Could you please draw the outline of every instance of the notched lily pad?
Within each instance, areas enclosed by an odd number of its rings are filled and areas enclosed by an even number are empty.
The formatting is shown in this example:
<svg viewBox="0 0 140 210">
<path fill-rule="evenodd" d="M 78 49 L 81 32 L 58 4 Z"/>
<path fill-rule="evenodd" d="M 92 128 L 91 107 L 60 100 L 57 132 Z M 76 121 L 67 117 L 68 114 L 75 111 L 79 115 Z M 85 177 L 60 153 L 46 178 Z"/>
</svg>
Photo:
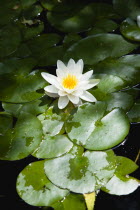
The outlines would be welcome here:
<svg viewBox="0 0 140 210">
<path fill-rule="evenodd" d="M 28 113 L 22 112 L 18 119 L 18 120 L 14 128 L 13 129 L 11 128 L 6 131 L 3 135 L 0 135 L 0 140 L 1 144 L 0 151 L 0 159 L 5 160 L 18 160 L 24 158 L 30 154 L 36 149 L 39 144 L 41 140 L 42 134 L 42 127 L 40 121 L 34 116 Z"/>
<path fill-rule="evenodd" d="M 58 135 L 54 136 L 44 135 L 44 136 L 38 148 L 34 151 L 32 155 L 38 158 L 53 158 L 58 157 L 66 153 L 73 147 L 73 143 L 68 139 L 66 135 Z"/>
<path fill-rule="evenodd" d="M 25 112 L 27 112 L 31 114 L 36 115 L 43 113 L 47 110 L 49 106 L 52 101 L 50 97 L 46 96 L 44 96 L 39 99 L 31 102 L 19 104 L 6 103 L 2 103 L 2 105 L 5 111 L 6 111 L 11 114 L 15 117 L 18 117 L 22 111 Z"/>
<path fill-rule="evenodd" d="M 122 35 L 128 39 L 132 40 L 133 41 L 140 41 L 140 27 L 137 26 L 135 22 L 129 19 L 125 19 L 127 20 L 123 21 L 123 23 L 122 23 L 120 28 Z"/>
<path fill-rule="evenodd" d="M 79 145 L 81 145 L 87 149 L 92 150 L 105 150 L 111 148 L 115 146 L 124 140 L 127 135 L 128 135 L 130 126 L 129 121 L 126 115 L 123 111 L 119 109 L 115 109 L 104 116 L 106 109 L 106 105 L 105 107 L 104 103 L 97 103 L 94 105 L 83 105 L 79 107 L 76 113 L 72 116 L 70 116 L 66 124 L 66 130 L 70 139 L 75 143 Z"/>
<path fill-rule="evenodd" d="M 51 181 L 51 182 L 60 187 L 68 189 L 73 192 L 80 193 L 87 193 L 92 192 L 98 189 L 100 189 L 100 187 L 105 185 L 109 179 L 113 176 L 115 169 L 116 165 L 115 163 L 114 154 L 112 151 L 106 152 L 90 152 L 88 151 L 84 153 L 80 154 L 75 153 L 75 155 L 72 151 L 67 154 L 61 157 L 54 159 L 50 160 L 46 160 L 44 166 L 45 172 L 48 177 Z"/>
<path fill-rule="evenodd" d="M 56 202 L 57 202 L 63 199 L 69 192 L 68 190 L 64 190 L 57 187 L 50 182 L 46 176 L 44 172 L 44 161 L 39 161 L 30 164 L 26 167 L 23 170 L 18 176 L 17 181 L 17 185 L 16 185 L 19 196 L 26 202 L 31 205 L 38 206 L 50 206 Z"/>
<path fill-rule="evenodd" d="M 140 100 L 136 101 L 134 105 L 127 114 L 129 119 L 131 123 L 140 123 Z"/>
<path fill-rule="evenodd" d="M 128 53 L 129 53 L 138 47 L 138 45 L 134 44 L 131 43 L 125 40 L 122 36 L 115 34 L 109 34 L 103 33 L 105 34 L 99 34 L 90 36 L 83 39 L 73 45 L 67 50 L 65 55 L 64 58 L 65 60 L 69 60 L 71 58 L 75 59 L 73 60 L 83 59 L 84 63 L 90 65 L 95 64 L 109 57 L 119 57 Z"/>
<path fill-rule="evenodd" d="M 12 116 L 8 113 L 4 112 L 0 112 L 0 135 L 4 135 L 5 132 L 12 128 L 13 120 Z"/>
<path fill-rule="evenodd" d="M 132 177 L 126 176 L 122 176 L 114 175 L 109 181 L 103 189 L 102 187 L 102 190 L 110 194 L 117 195 L 126 195 L 131 193 L 137 189 L 140 183 L 140 182 Z"/>
</svg>

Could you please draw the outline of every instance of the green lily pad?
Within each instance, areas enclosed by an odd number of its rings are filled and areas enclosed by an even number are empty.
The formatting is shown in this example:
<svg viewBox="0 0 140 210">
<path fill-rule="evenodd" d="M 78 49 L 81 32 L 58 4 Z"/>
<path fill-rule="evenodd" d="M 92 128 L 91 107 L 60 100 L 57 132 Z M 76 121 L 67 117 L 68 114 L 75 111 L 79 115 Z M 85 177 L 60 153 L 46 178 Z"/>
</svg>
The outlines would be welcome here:
<svg viewBox="0 0 140 210">
<path fill-rule="evenodd" d="M 20 2 L 22 6 L 23 10 L 24 9 L 29 7 L 38 1 L 36 0 L 20 0 Z"/>
<path fill-rule="evenodd" d="M 66 135 L 58 135 L 54 136 L 44 135 L 44 136 L 38 148 L 34 151 L 32 155 L 38 158 L 53 158 L 58 157 L 66 153 L 72 148 L 73 144 L 67 137 Z"/>
<path fill-rule="evenodd" d="M 90 92 L 94 95 L 97 100 L 102 100 L 100 101 L 104 100 L 105 97 L 110 93 L 112 93 L 120 90 L 125 87 L 125 83 L 124 82 L 120 77 L 112 75 L 102 74 L 94 74 L 93 78 L 96 79 L 100 79 L 100 81 L 96 88 L 91 89 Z"/>
<path fill-rule="evenodd" d="M 137 48 L 138 45 L 134 44 L 131 43 L 125 40 L 122 36 L 115 34 L 96 34 L 98 35 L 93 35 L 85 38 L 81 40 L 75 44 L 70 47 L 66 52 L 65 56 L 64 57 L 65 60 L 70 60 L 68 59 L 72 58 L 75 60 L 81 59 L 81 57 L 84 61 L 84 63 L 90 65 L 95 64 L 109 57 L 119 57 L 126 54 L 131 52 L 132 51 Z"/>
<path fill-rule="evenodd" d="M 49 136 L 54 136 L 58 134 L 63 134 L 65 132 L 64 127 L 64 122 L 66 121 L 68 113 L 67 115 L 67 113 L 63 113 L 61 110 L 60 113 L 58 113 L 55 111 L 53 106 L 51 107 L 48 110 L 42 114 L 38 116 L 38 119 L 41 121 L 43 129 L 43 133 L 46 134 L 51 135 Z"/>
<path fill-rule="evenodd" d="M 114 8 L 118 13 L 119 14 L 124 17 L 130 17 L 135 19 L 140 13 L 140 1 L 138 0 L 113 0 L 113 4 Z"/>
<path fill-rule="evenodd" d="M 57 47 L 53 47 L 46 50 L 46 52 L 40 56 L 38 63 L 39 66 L 45 66 L 56 65 L 57 61 L 58 60 L 62 60 L 63 56 L 65 52 L 65 48 L 64 50 L 63 46 L 55 46 Z"/>
<path fill-rule="evenodd" d="M 26 8 L 22 11 L 22 14 L 23 22 L 27 20 L 31 20 L 36 17 L 39 16 L 43 9 L 40 5 L 31 5 L 30 7 Z"/>
<path fill-rule="evenodd" d="M 110 194 L 117 195 L 127 195 L 131 193 L 137 189 L 140 183 L 139 181 L 131 177 L 120 176 L 114 175 L 109 181 L 103 189 L 102 187 L 102 190 Z"/>
<path fill-rule="evenodd" d="M 100 33 L 102 33 L 113 32 L 117 29 L 118 25 L 117 23 L 109 19 L 100 19 L 102 20 L 98 20 L 95 24 L 93 28 L 87 32 L 87 34 L 88 36 L 93 35 Z"/>
<path fill-rule="evenodd" d="M 18 160 L 24 158 L 30 154 L 36 149 L 39 144 L 41 140 L 42 134 L 42 127 L 40 121 L 34 116 L 28 113 L 23 112 L 19 117 L 17 122 L 14 128 L 8 129 L 6 133 L 5 131 L 5 134 L 0 136 L 1 145 L 0 150 L 0 159 L 5 160 Z"/>
<path fill-rule="evenodd" d="M 133 105 L 134 101 L 133 96 L 123 92 L 114 92 L 116 93 L 111 93 L 107 95 L 106 96 L 106 97 L 101 100 L 104 101 L 105 101 L 107 105 L 107 111 L 111 111 L 115 108 L 120 108 L 124 110 L 126 113 Z"/>
<path fill-rule="evenodd" d="M 3 26 L 8 24 L 13 21 L 17 19 L 21 11 L 21 7 L 20 6 L 19 1 L 15 0 L 1 0 L 1 4 L 2 6 L 0 8 L 0 12 L 1 16 L 0 21 L 0 25 Z"/>
<path fill-rule="evenodd" d="M 0 30 L 0 57 L 4 57 L 9 55 L 15 51 L 18 47 L 21 41 L 21 35 L 19 29 L 15 26 L 17 25 L 12 24 L 8 24 L 10 25 L 3 26 Z"/>
<path fill-rule="evenodd" d="M 4 135 L 5 132 L 7 132 L 7 130 L 12 128 L 13 120 L 12 116 L 9 114 L 5 112 L 0 112 L 0 135 Z"/>
<path fill-rule="evenodd" d="M 114 11 L 112 6 L 108 4 L 102 3 L 92 3 L 87 5 L 83 7 L 81 3 L 83 2 L 80 2 L 80 4 L 75 6 L 76 2 L 75 3 L 71 5 L 66 5 L 68 6 L 62 4 L 61 7 L 61 13 L 57 11 L 53 11 L 57 9 L 54 9 L 46 14 L 48 15 L 47 16 L 48 20 L 51 24 L 52 25 L 59 30 L 65 32 L 80 32 L 88 29 L 92 26 L 93 26 L 96 21 L 102 18 L 112 18 L 117 16 Z M 76 8 L 78 8 L 77 10 L 76 12 Z M 64 10 L 68 10 L 67 12 Z M 62 11 L 63 9 L 64 11 L 64 12 Z"/>
<path fill-rule="evenodd" d="M 71 33 L 67 34 L 64 38 L 63 43 L 63 47 L 67 49 L 68 48 L 72 45 L 78 41 L 82 39 L 82 37 L 80 35 L 76 34 L 72 33 L 74 34 Z"/>
<path fill-rule="evenodd" d="M 43 113 L 48 109 L 50 103 L 52 102 L 50 97 L 46 96 L 44 96 L 37 100 L 31 102 L 19 104 L 6 103 L 2 103 L 2 105 L 5 111 L 11 114 L 15 117 L 18 117 L 22 111 L 25 112 L 27 112 L 31 114 L 36 115 Z"/>
<path fill-rule="evenodd" d="M 120 109 L 115 109 L 104 116 L 104 112 L 106 111 L 105 105 L 101 103 L 97 103 L 94 105 L 90 104 L 88 105 L 86 104 L 79 107 L 76 113 L 69 117 L 69 119 L 66 123 L 66 130 L 70 139 L 75 143 L 79 145 L 81 145 L 87 149 L 94 150 L 103 150 L 111 148 L 122 142 L 129 132 L 129 127 L 130 127 L 128 118 L 127 117 Z M 115 133 L 116 135 L 113 134 Z"/>
<path fill-rule="evenodd" d="M 130 19 L 125 19 L 127 20 L 123 21 L 123 23 L 122 23 L 120 28 L 122 35 L 128 39 L 132 40 L 133 41 L 140 41 L 140 29 L 136 24 L 136 23 L 129 20 Z"/>
<path fill-rule="evenodd" d="M 108 58 L 94 66 L 94 71 L 99 74 L 105 74 L 114 75 L 120 77 L 125 83 L 126 88 L 128 85 L 132 86 L 138 84 L 140 80 L 140 72 L 139 68 L 140 64 L 139 60 L 140 56 L 139 54 L 137 55 L 127 55 L 122 57 L 118 59 Z"/>
<path fill-rule="evenodd" d="M 34 206 L 50 206 L 56 202 L 57 202 L 63 199 L 69 192 L 68 190 L 64 190 L 57 187 L 50 182 L 46 176 L 44 172 L 44 161 L 39 161 L 30 164 L 26 167 L 23 170 L 18 176 L 16 185 L 17 191 L 20 197 L 27 203 Z"/>
<path fill-rule="evenodd" d="M 131 123 L 140 123 L 140 100 L 138 100 L 130 110 L 127 114 L 129 119 Z"/>
<path fill-rule="evenodd" d="M 73 192 L 80 193 L 87 193 L 92 192 L 95 190 L 100 189 L 101 186 L 105 185 L 112 176 L 113 176 L 115 169 L 114 153 L 112 151 L 104 152 L 95 152 L 85 151 L 87 152 L 78 154 L 77 152 L 73 153 L 71 150 L 71 152 L 61 157 L 54 159 L 50 160 L 46 160 L 44 166 L 45 172 L 51 182 L 60 187 L 68 189 Z"/>
<path fill-rule="evenodd" d="M 54 209 L 61 210 L 86 210 L 86 206 L 85 201 L 83 195 L 71 193 L 68 195 L 67 195 L 63 201 L 56 203 L 50 206 L 53 207 Z M 45 209 L 46 208 L 42 209 L 45 210 Z"/>
<path fill-rule="evenodd" d="M 50 10 L 52 9 L 57 5 L 59 4 L 62 3 L 57 0 L 46 0 L 48 1 L 44 0 L 41 0 L 41 4 L 45 9 Z"/>
<path fill-rule="evenodd" d="M 1 67 L 2 71 L 0 72 L 3 73 L 0 78 L 0 90 L 1 88 L 0 96 L 0 100 L 4 102 L 19 103 L 28 102 L 34 100 L 43 96 L 44 92 L 43 90 L 39 92 L 39 90 L 43 88 L 46 84 L 45 80 L 41 77 L 41 74 L 39 70 L 37 70 L 31 71 L 33 66 L 34 66 L 36 62 L 35 60 L 26 58 L 28 59 L 15 59 L 9 60 L 2 64 Z M 5 71 L 6 68 L 6 73 Z"/>
<path fill-rule="evenodd" d="M 128 158 L 120 156 L 116 156 L 117 164 L 118 165 L 116 170 L 115 173 L 116 174 L 123 175 L 127 175 L 133 172 L 138 169 L 138 165 L 134 162 Z"/>
<path fill-rule="evenodd" d="M 26 58 L 30 56 L 31 56 L 31 52 L 28 46 L 26 45 L 28 44 L 22 43 L 21 43 L 15 52 L 9 55 L 8 57 L 14 58 L 12 57 L 19 58 Z"/>
</svg>

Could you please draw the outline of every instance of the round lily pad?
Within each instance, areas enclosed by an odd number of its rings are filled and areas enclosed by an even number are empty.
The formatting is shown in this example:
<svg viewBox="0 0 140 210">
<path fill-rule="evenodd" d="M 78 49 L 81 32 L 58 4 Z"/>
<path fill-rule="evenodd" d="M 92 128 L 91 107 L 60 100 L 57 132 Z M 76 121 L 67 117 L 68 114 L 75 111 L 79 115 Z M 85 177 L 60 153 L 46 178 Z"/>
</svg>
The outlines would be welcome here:
<svg viewBox="0 0 140 210">
<path fill-rule="evenodd" d="M 140 100 L 138 100 L 130 110 L 127 114 L 129 119 L 131 123 L 140 123 Z"/>
<path fill-rule="evenodd" d="M 117 195 L 126 195 L 131 193 L 137 189 L 140 183 L 140 182 L 132 177 L 119 176 L 115 175 L 109 180 L 109 181 L 103 189 L 102 187 L 102 190 L 110 194 Z"/>
<path fill-rule="evenodd" d="M 46 176 L 44 172 L 44 161 L 40 161 L 29 164 L 27 167 L 26 166 L 23 170 L 18 176 L 16 185 L 17 191 L 20 197 L 26 202 L 31 205 L 38 206 L 50 206 L 56 202 L 57 202 L 63 199 L 69 192 L 68 190 L 64 190 L 57 187 L 50 182 Z"/>
<path fill-rule="evenodd" d="M 4 133 L 8 130 L 12 128 L 13 120 L 12 116 L 9 114 L 5 112 L 0 112 L 0 135 L 4 135 Z"/>
<path fill-rule="evenodd" d="M 115 93 L 111 93 L 107 95 L 106 96 L 106 97 L 101 100 L 105 101 L 107 104 L 107 111 L 111 111 L 115 108 L 120 108 L 124 110 L 126 113 L 133 105 L 134 101 L 133 96 L 123 92 L 113 92 Z"/>
<path fill-rule="evenodd" d="M 139 26 L 135 24 L 137 23 L 130 21 L 129 19 L 125 19 L 127 20 L 123 21 L 123 23 L 122 23 L 120 28 L 122 35 L 128 39 L 132 40 L 133 41 L 140 41 L 140 27 L 137 27 Z"/>
<path fill-rule="evenodd" d="M 5 102 L 18 103 L 28 102 L 34 100 L 43 96 L 44 92 L 43 88 L 46 84 L 45 80 L 41 77 L 41 71 L 37 70 L 32 71 L 33 66 L 35 65 L 35 61 L 32 59 L 13 59 L 5 62 L 0 66 L 2 70 L 1 73 L 2 74 L 0 78 L 0 90 L 1 88 L 0 96 L 0 100 Z M 38 90 L 42 89 L 42 91 Z"/>
<path fill-rule="evenodd" d="M 18 120 L 14 128 L 9 129 L 3 134 L 5 135 L 0 135 L 0 140 L 1 144 L 0 151 L 0 159 L 5 160 L 18 160 L 24 158 L 30 154 L 36 149 L 39 144 L 41 140 L 42 134 L 42 127 L 40 121 L 34 116 L 28 113 L 22 112 L 18 119 Z"/>
<path fill-rule="evenodd" d="M 134 44 L 131 43 L 125 40 L 122 36 L 115 34 L 96 34 L 98 35 L 93 35 L 85 38 L 81 40 L 75 44 L 70 47 L 66 52 L 66 53 L 64 57 L 65 60 L 69 60 L 71 58 L 75 59 L 73 60 L 83 59 L 85 64 L 89 64 L 90 65 L 98 63 L 100 61 L 104 60 L 105 58 L 112 57 L 119 57 L 126 54 L 131 52 L 132 51 L 137 48 L 138 45 Z"/>
<path fill-rule="evenodd" d="M 102 18 L 112 18 L 117 16 L 114 11 L 113 7 L 111 5 L 103 3 L 92 3 L 85 6 L 83 5 L 82 7 L 82 2 L 79 3 L 81 4 L 77 4 L 77 2 L 74 2 L 74 3 L 66 5 L 67 4 L 62 4 L 60 8 L 61 12 L 61 13 L 55 10 L 57 9 L 55 8 L 51 11 L 47 13 L 47 17 L 49 22 L 56 28 L 61 31 L 66 32 L 74 33 L 75 32 L 80 32 L 88 29 L 92 26 L 93 26 L 96 21 Z M 65 16 L 64 14 L 65 11 Z"/>
<path fill-rule="evenodd" d="M 114 8 L 118 13 L 119 14 L 124 17 L 131 17 L 135 19 L 140 13 L 140 1 L 138 0 L 113 0 L 113 4 Z"/>
<path fill-rule="evenodd" d="M 4 57 L 9 55 L 15 51 L 16 51 L 16 50 L 19 45 L 21 41 L 21 35 L 19 30 L 16 25 L 12 24 L 8 24 L 10 25 L 3 26 L 0 30 L 0 57 Z"/>
<path fill-rule="evenodd" d="M 123 141 L 128 134 L 130 125 L 127 117 L 123 111 L 119 109 L 115 109 L 104 116 L 104 114 L 106 110 L 105 106 L 101 103 L 96 103 L 95 105 L 89 104 L 91 105 L 83 105 L 79 107 L 76 113 L 69 117 L 69 119 L 66 124 L 66 130 L 70 139 L 75 143 L 79 145 L 81 145 L 87 149 L 94 150 L 105 150 L 113 147 Z"/>
<path fill-rule="evenodd" d="M 25 112 L 27 112 L 31 114 L 36 115 L 43 113 L 48 109 L 49 105 L 52 101 L 51 98 L 45 95 L 46 96 L 44 96 L 37 100 L 31 102 L 19 104 L 9 103 L 2 103 L 2 105 L 5 111 L 6 111 L 11 114 L 15 117 L 18 117 L 22 111 Z"/>
<path fill-rule="evenodd" d="M 68 189 L 73 192 L 80 193 L 87 193 L 92 192 L 98 189 L 102 186 L 106 184 L 109 179 L 113 176 L 115 169 L 114 155 L 112 151 L 104 152 L 90 152 L 88 151 L 82 154 L 73 153 L 71 152 L 61 157 L 54 159 L 50 160 L 46 160 L 44 166 L 45 172 L 51 182 L 60 187 Z"/>
<path fill-rule="evenodd" d="M 38 158 L 53 158 L 58 157 L 66 153 L 73 147 L 73 143 L 68 139 L 66 135 L 58 135 L 54 136 L 44 135 L 43 139 L 38 147 L 32 155 Z"/>
<path fill-rule="evenodd" d="M 55 111 L 53 106 L 51 106 L 47 111 L 42 114 L 38 116 L 38 118 L 41 122 L 43 129 L 43 133 L 46 134 L 51 135 L 49 136 L 54 136 L 58 134 L 63 134 L 64 132 L 64 128 L 63 130 L 64 124 L 64 123 L 67 117 L 67 113 L 64 113 L 60 111 L 60 113 L 58 113 Z"/>
</svg>

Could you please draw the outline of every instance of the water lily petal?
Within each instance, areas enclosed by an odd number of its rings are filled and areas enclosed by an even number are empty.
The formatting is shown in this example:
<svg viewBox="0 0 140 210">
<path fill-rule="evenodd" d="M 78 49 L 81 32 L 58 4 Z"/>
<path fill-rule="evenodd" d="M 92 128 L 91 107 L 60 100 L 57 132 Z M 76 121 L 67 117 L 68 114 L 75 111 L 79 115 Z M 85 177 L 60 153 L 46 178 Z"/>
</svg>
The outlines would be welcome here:
<svg viewBox="0 0 140 210">
<path fill-rule="evenodd" d="M 71 94 L 69 95 L 68 96 L 69 100 L 74 104 L 78 104 L 79 102 L 79 97 Z"/>
<path fill-rule="evenodd" d="M 59 90 L 58 93 L 59 96 L 66 96 L 67 94 L 68 93 L 62 90 Z"/>
<path fill-rule="evenodd" d="M 62 61 L 58 60 L 57 63 L 57 68 L 65 71 L 67 68 L 66 66 Z"/>
<path fill-rule="evenodd" d="M 75 61 L 72 59 L 70 59 L 67 65 L 68 68 L 70 72 L 75 69 Z"/>
<path fill-rule="evenodd" d="M 84 90 L 87 90 L 92 88 L 97 85 L 100 81 L 99 79 L 92 79 L 94 80 L 90 80 L 88 84 L 84 87 Z"/>
<path fill-rule="evenodd" d="M 46 91 L 45 93 L 49 96 L 55 98 L 59 97 L 59 95 L 55 93 L 51 93 Z"/>
<path fill-rule="evenodd" d="M 92 102 L 96 102 L 97 101 L 95 97 L 90 93 L 88 91 L 84 91 L 83 93 L 84 94 L 80 96 L 80 98 L 86 101 Z"/>
<path fill-rule="evenodd" d="M 56 86 L 50 85 L 48 86 L 47 86 L 43 89 L 47 92 L 52 93 L 58 93 L 58 88 L 54 87 Z"/>
<path fill-rule="evenodd" d="M 83 68 L 84 64 L 82 59 L 78 60 L 78 61 L 76 65 L 77 72 L 80 74 L 82 74 L 83 70 Z"/>
<path fill-rule="evenodd" d="M 83 74 L 81 79 L 84 80 L 89 80 L 89 77 L 90 79 L 93 73 L 93 70 L 91 70 L 89 71 L 84 74 Z"/>
<path fill-rule="evenodd" d="M 41 74 L 44 79 L 51 84 L 57 87 L 58 89 L 60 86 L 57 80 L 57 77 L 48 73 L 44 72 L 41 73 Z"/>
<path fill-rule="evenodd" d="M 140 15 L 138 16 L 137 17 L 137 24 L 139 28 L 140 26 Z"/>
<path fill-rule="evenodd" d="M 58 105 L 59 109 L 62 109 L 66 107 L 69 101 L 69 100 L 67 96 L 60 96 L 58 101 Z"/>
<path fill-rule="evenodd" d="M 79 96 L 83 94 L 83 90 L 80 90 L 79 89 L 75 90 L 73 93 L 72 91 L 72 95 L 77 96 Z"/>
</svg>

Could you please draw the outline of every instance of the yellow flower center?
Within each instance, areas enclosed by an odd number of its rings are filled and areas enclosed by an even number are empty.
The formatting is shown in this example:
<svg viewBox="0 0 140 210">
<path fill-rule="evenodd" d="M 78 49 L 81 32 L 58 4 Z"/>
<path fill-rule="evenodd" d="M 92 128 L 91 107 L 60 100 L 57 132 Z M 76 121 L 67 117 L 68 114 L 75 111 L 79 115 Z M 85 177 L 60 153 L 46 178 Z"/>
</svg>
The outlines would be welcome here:
<svg viewBox="0 0 140 210">
<path fill-rule="evenodd" d="M 63 87 L 69 89 L 73 89 L 77 86 L 78 82 L 78 80 L 76 76 L 69 74 L 67 76 L 63 78 L 62 83 Z"/>
</svg>

